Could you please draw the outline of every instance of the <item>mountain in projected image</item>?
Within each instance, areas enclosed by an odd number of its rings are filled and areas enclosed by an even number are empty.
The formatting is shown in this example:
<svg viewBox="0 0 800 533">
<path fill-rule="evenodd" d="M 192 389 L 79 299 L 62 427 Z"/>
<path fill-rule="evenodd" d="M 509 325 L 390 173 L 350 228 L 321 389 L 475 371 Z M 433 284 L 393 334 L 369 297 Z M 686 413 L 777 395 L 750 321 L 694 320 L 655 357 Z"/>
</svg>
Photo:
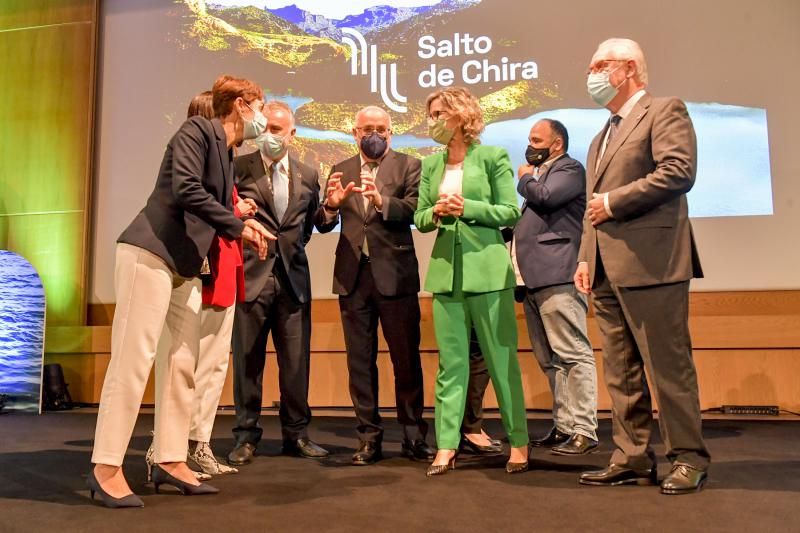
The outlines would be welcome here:
<svg viewBox="0 0 800 533">
<path fill-rule="evenodd" d="M 441 14 L 460 10 L 480 2 L 480 0 L 444 0 L 435 5 L 414 7 L 396 7 L 388 5 L 378 5 L 365 9 L 362 13 L 355 15 L 350 15 L 342 19 L 333 19 L 301 9 L 294 4 L 280 8 L 268 10 L 273 14 L 296 25 L 308 33 L 314 35 L 339 40 L 342 36 L 341 28 L 350 28 L 356 30 L 365 35 L 377 32 L 427 12 L 432 11 Z"/>
<path fill-rule="evenodd" d="M 239 54 L 255 53 L 268 62 L 292 68 L 325 62 L 337 57 L 344 59 L 347 49 L 333 40 L 309 34 L 297 26 L 263 9 L 254 6 L 224 7 L 200 0 L 186 0 L 176 8 L 174 15 L 181 25 L 180 35 L 173 37 L 183 49 L 192 45 L 211 52 L 235 52 Z"/>
<path fill-rule="evenodd" d="M 255 6 L 252 1 L 242 0 L 238 5 L 229 3 L 225 5 L 199 0 L 184 0 L 180 5 L 188 12 L 177 9 L 174 14 L 186 22 L 179 41 L 182 46 L 194 43 L 207 50 L 215 52 L 236 51 L 241 54 L 256 53 L 267 61 L 296 69 L 308 65 L 317 64 L 349 55 L 349 49 L 341 44 L 342 28 L 349 28 L 374 37 L 402 23 L 404 28 L 413 27 L 416 20 L 425 21 L 432 17 L 438 19 L 444 15 L 457 12 L 479 4 L 482 0 L 444 0 L 434 5 L 410 8 L 381 5 L 368 8 L 358 15 L 350 15 L 342 19 L 333 19 L 301 9 L 294 5 L 272 10 Z M 394 31 L 387 31 L 387 35 L 394 35 Z"/>
<path fill-rule="evenodd" d="M 276 94 L 301 96 L 309 101 L 299 112 L 308 128 L 350 131 L 353 116 L 359 108 L 380 101 L 380 95 L 372 88 L 368 77 L 347 76 L 352 49 L 344 43 L 324 36 L 325 30 L 301 26 L 312 19 L 321 25 L 323 17 L 303 10 L 294 5 L 272 11 L 246 4 L 248 0 L 216 3 L 199 0 L 184 0 L 178 3 L 169 22 L 175 29 L 169 32 L 172 40 L 198 71 L 205 65 L 226 64 L 228 69 L 257 80 Z M 396 63 L 398 88 L 407 98 L 406 112 L 392 113 L 394 132 L 426 135 L 425 98 L 431 88 L 419 86 L 417 79 L 419 71 L 416 42 L 431 24 L 462 24 L 465 17 L 480 21 L 492 13 L 491 2 L 476 0 L 444 0 L 433 5 L 416 8 L 405 8 L 383 5 L 371 7 L 359 14 L 338 19 L 326 19 L 335 27 L 371 24 L 362 28 L 369 42 L 379 43 L 378 60 Z M 558 87 L 552 80 L 540 79 L 474 84 L 470 88 L 486 107 L 486 122 L 526 116 L 542 107 L 555 107 L 554 101 L 560 98 Z M 515 40 L 501 39 L 492 51 L 495 62 L 500 56 L 512 55 Z M 392 40 L 400 30 L 408 38 Z"/>
</svg>

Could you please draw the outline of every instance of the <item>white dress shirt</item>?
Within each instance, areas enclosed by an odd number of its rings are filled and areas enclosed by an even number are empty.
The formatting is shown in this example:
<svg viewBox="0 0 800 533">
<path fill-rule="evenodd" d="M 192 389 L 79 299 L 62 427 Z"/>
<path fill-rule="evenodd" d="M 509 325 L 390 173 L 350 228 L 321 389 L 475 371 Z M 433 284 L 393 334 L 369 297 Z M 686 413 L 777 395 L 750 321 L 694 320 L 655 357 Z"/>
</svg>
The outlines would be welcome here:
<svg viewBox="0 0 800 533">
<path fill-rule="evenodd" d="M 646 91 L 642 89 L 631 96 L 616 113 L 612 113 L 612 117 L 614 115 L 620 116 L 620 120 L 617 126 L 617 132 L 621 128 L 625 120 L 631 112 L 636 103 L 645 95 Z M 597 170 L 606 150 L 611 129 L 609 126 L 602 141 L 600 151 L 597 158 L 595 166 L 595 172 Z M 604 209 L 609 216 L 613 218 L 613 215 L 610 208 L 608 193 L 604 193 L 603 196 Z"/>
</svg>

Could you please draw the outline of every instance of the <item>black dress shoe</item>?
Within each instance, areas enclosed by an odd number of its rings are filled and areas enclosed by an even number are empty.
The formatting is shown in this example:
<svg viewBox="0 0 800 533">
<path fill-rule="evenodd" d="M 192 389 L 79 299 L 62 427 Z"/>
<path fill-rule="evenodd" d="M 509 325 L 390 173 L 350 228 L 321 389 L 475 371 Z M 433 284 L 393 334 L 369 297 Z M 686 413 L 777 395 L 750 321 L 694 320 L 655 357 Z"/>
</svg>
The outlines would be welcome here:
<svg viewBox="0 0 800 533">
<path fill-rule="evenodd" d="M 469 451 L 474 454 L 486 456 L 492 456 L 501 455 L 503 451 L 502 443 L 498 440 L 490 439 L 490 445 L 480 445 L 468 439 L 466 436 L 462 435 L 462 438 L 460 446 L 460 450 L 465 451 Z"/>
<path fill-rule="evenodd" d="M 683 463 L 675 463 L 672 467 L 671 472 L 664 479 L 661 484 L 661 490 L 662 494 L 675 495 L 698 492 L 702 489 L 707 479 L 707 472 Z"/>
<path fill-rule="evenodd" d="M 366 441 L 362 441 L 359 447 L 353 455 L 352 458 L 352 464 L 362 466 L 373 464 L 382 458 L 382 451 L 380 443 Z"/>
<path fill-rule="evenodd" d="M 312 441 L 307 438 L 300 438 L 296 440 L 284 440 L 283 444 L 282 453 L 285 455 L 289 455 L 308 458 L 315 458 L 315 459 L 328 457 L 329 452 Z"/>
<path fill-rule="evenodd" d="M 589 453 L 597 448 L 599 443 L 597 441 L 583 435 L 575 434 L 569 438 L 566 442 L 552 448 L 551 452 L 558 455 L 581 455 Z"/>
<path fill-rule="evenodd" d="M 570 438 L 571 434 L 564 433 L 553 427 L 546 436 L 538 439 L 531 439 L 530 445 L 534 447 L 549 447 L 551 448 L 565 442 Z"/>
<path fill-rule="evenodd" d="M 231 465 L 240 466 L 251 462 L 256 450 L 256 446 L 252 443 L 245 442 L 236 445 L 234 449 L 227 455 L 227 462 Z"/>
<path fill-rule="evenodd" d="M 653 485 L 657 484 L 657 473 L 655 465 L 649 469 L 641 470 L 636 470 L 611 463 L 604 470 L 584 472 L 580 476 L 579 483 L 584 485 L 605 486 L 614 486 L 627 484 L 648 485 Z"/>
<path fill-rule="evenodd" d="M 425 440 L 419 439 L 412 441 L 408 439 L 403 439 L 401 446 L 401 453 L 403 456 L 413 460 L 422 461 L 430 461 L 435 457 L 436 452 Z"/>
</svg>

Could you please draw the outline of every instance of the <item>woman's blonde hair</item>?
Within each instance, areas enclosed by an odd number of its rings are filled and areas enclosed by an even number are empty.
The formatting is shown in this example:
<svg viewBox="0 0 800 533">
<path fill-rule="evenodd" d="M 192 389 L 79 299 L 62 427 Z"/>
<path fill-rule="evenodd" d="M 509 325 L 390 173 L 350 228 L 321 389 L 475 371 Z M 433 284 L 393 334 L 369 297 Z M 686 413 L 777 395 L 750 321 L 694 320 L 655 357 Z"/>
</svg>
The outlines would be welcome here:
<svg viewBox="0 0 800 533">
<path fill-rule="evenodd" d="M 461 127 L 464 141 L 467 144 L 480 143 L 479 137 L 485 127 L 483 116 L 478 99 L 468 90 L 462 87 L 447 87 L 449 88 L 440 89 L 432 93 L 427 97 L 426 104 L 426 114 L 430 114 L 430 108 L 433 101 L 440 99 L 445 108 L 454 115 L 459 117 L 462 123 Z"/>
</svg>

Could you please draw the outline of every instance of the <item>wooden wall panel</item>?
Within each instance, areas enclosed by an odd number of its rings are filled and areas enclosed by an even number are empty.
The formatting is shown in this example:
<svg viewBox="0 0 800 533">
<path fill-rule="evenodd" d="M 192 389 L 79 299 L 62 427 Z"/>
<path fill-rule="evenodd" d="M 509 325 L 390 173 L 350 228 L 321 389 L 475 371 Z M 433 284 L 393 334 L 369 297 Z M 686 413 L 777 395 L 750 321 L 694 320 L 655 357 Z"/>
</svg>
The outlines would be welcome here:
<svg viewBox="0 0 800 533">
<path fill-rule="evenodd" d="M 800 291 L 692 294 L 691 323 L 701 396 L 701 408 L 708 409 L 727 404 L 777 405 L 788 410 L 800 412 Z M 337 301 L 333 300 L 318 300 L 313 303 L 312 367 L 309 400 L 313 407 L 350 407 L 345 351 Z M 47 340 L 48 360 L 63 364 L 75 400 L 97 404 L 110 348 L 110 327 L 106 325 L 81 328 L 49 328 Z M 527 408 L 549 410 L 552 396 L 531 351 L 521 309 L 518 309 L 519 354 Z M 426 406 L 433 407 L 433 388 L 438 363 L 429 299 L 422 299 L 422 354 Z M 379 342 L 380 403 L 387 408 L 394 405 L 392 369 L 385 343 Z M 589 326 L 598 366 L 599 409 L 610 410 L 610 402 L 603 383 L 602 351 L 595 321 L 590 317 Z M 277 367 L 270 343 L 264 382 L 264 406 L 278 400 Z M 222 396 L 222 405 L 233 405 L 230 372 Z M 113 315 L 113 310 L 106 305 L 89 312 L 95 318 Z M 486 398 L 486 407 L 497 407 L 491 388 Z M 148 389 L 143 402 L 152 403 L 152 390 Z"/>
<path fill-rule="evenodd" d="M 800 388 L 797 383 L 800 372 L 800 350 L 723 350 L 695 350 L 694 355 L 699 378 L 701 409 L 711 409 L 726 405 L 777 405 L 786 410 L 800 412 Z M 351 406 L 347 382 L 346 358 L 340 353 L 315 353 L 312 358 L 309 402 L 314 408 Z M 46 363 L 58 363 L 62 365 L 73 399 L 79 403 L 98 404 L 108 361 L 108 354 L 89 354 L 48 354 Z M 550 410 L 552 400 L 546 381 L 530 351 L 520 351 L 519 358 L 522 371 L 526 405 L 529 409 Z M 380 403 L 382 407 L 394 407 L 393 373 L 388 353 L 379 353 Z M 435 378 L 438 361 L 435 354 L 422 354 L 425 406 L 433 407 Z M 264 407 L 269 407 L 278 400 L 277 366 L 274 356 L 269 355 L 264 378 Z M 610 400 L 603 384 L 602 353 L 595 352 L 598 369 L 598 406 L 600 410 L 611 410 Z M 221 406 L 233 406 L 232 376 L 229 370 L 221 399 Z M 154 396 L 152 375 L 142 402 L 152 405 Z M 498 407 L 491 385 L 485 399 L 486 408 Z"/>
</svg>

